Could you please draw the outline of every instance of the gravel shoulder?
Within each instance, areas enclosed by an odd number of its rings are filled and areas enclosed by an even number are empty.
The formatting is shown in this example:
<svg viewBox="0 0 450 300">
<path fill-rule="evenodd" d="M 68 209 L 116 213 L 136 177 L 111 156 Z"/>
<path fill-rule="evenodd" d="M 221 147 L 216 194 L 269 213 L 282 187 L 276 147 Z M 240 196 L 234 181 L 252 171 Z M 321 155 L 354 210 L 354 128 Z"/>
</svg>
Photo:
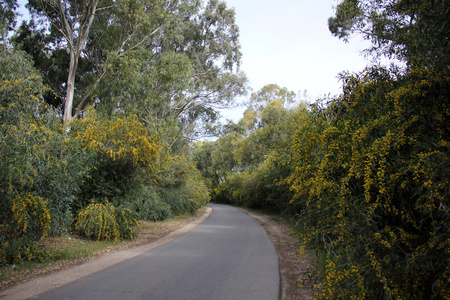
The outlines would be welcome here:
<svg viewBox="0 0 450 300">
<path fill-rule="evenodd" d="M 213 210 L 209 206 L 205 211 L 194 217 L 173 222 L 164 227 L 157 230 L 151 227 L 143 229 L 135 241 L 110 247 L 90 258 L 67 262 L 62 262 L 48 268 L 27 274 L 24 278 L 18 278 L 7 283 L 0 287 L 0 299 L 26 299 L 49 290 L 68 283 L 128 259 L 132 258 L 171 241 L 194 228 L 205 220 Z M 287 226 L 280 224 L 263 214 L 244 210 L 261 224 L 274 244 L 278 253 L 279 259 L 281 287 L 280 296 L 282 300 L 299 299 L 313 299 L 313 288 L 307 287 L 298 288 L 297 281 L 300 275 L 311 270 L 312 266 L 310 257 L 303 257 L 300 262 L 297 258 L 297 250 L 296 239 L 289 235 L 290 230 Z"/>
</svg>

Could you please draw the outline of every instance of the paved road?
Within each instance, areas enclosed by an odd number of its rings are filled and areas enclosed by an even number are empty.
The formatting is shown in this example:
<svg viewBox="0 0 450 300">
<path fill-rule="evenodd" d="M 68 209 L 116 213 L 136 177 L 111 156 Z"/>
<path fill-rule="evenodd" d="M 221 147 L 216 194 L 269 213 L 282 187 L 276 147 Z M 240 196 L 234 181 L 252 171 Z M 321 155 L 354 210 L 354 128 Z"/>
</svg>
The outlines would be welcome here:
<svg viewBox="0 0 450 300">
<path fill-rule="evenodd" d="M 32 299 L 109 299 L 167 299 L 221 300 L 225 299 L 242 300 L 271 300 L 279 299 L 279 278 L 278 257 L 274 246 L 259 223 L 242 211 L 231 206 L 212 204 L 213 212 L 207 220 L 188 233 L 164 245 L 136 257 L 37 296 Z"/>
</svg>

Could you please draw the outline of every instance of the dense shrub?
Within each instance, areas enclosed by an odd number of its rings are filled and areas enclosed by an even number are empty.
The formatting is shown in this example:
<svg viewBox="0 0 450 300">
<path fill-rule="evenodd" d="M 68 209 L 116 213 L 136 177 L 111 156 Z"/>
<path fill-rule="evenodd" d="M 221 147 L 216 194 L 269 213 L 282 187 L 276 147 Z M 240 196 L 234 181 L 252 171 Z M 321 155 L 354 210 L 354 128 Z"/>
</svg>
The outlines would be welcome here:
<svg viewBox="0 0 450 300">
<path fill-rule="evenodd" d="M 448 299 L 450 269 L 449 234 L 450 218 L 448 213 L 450 189 L 449 163 L 450 118 L 448 97 L 449 77 L 432 74 L 429 70 L 415 70 L 410 74 L 403 75 L 378 68 L 371 68 L 359 76 L 347 76 L 343 95 L 324 106 L 318 106 L 313 110 L 310 124 L 300 124 L 293 142 L 295 149 L 295 171 L 290 179 L 295 196 L 293 202 L 302 207 L 298 220 L 303 248 L 308 247 L 327 253 L 326 263 L 320 275 L 323 280 L 319 297 L 326 299 L 344 298 L 349 299 L 423 299 L 427 298 Z"/>
<path fill-rule="evenodd" d="M 186 156 L 181 155 L 167 157 L 162 165 L 161 170 L 158 175 L 159 179 L 156 184 L 158 193 L 161 199 L 169 205 L 173 214 L 182 214 L 186 213 L 193 214 L 202 206 L 209 202 L 210 197 L 208 189 L 202 178 L 200 173 L 195 167 L 193 163 L 188 160 Z"/>
<path fill-rule="evenodd" d="M 181 191 L 185 198 L 187 203 L 185 211 L 190 214 L 194 215 L 197 210 L 208 203 L 210 199 L 210 194 L 207 187 L 205 183 L 202 179 L 199 173 L 195 170 L 189 177 L 186 182 L 182 190 Z"/>
<path fill-rule="evenodd" d="M 135 190 L 139 188 L 140 182 L 140 168 L 133 163 L 131 159 L 125 158 L 118 158 L 114 159 L 102 153 L 97 153 L 97 161 L 90 171 L 83 178 L 84 182 L 78 194 L 73 206 L 74 211 L 78 211 L 88 205 L 91 199 L 95 198 L 99 199 L 106 198 L 116 207 L 120 205 L 124 198 Z"/>
<path fill-rule="evenodd" d="M 119 233 L 121 238 L 126 239 L 133 239 L 137 237 L 137 230 L 140 226 L 138 221 L 135 217 L 135 214 L 128 208 L 119 207 L 115 209 L 115 218 L 118 225 Z"/>
<path fill-rule="evenodd" d="M 31 239 L 25 238 L 8 239 L 4 236 L 0 236 L 0 266 L 4 266 L 10 264 L 16 264 L 24 262 L 42 262 L 51 258 L 54 257 L 54 254 L 50 252 L 35 244 Z"/>
<path fill-rule="evenodd" d="M 140 220 L 144 220 L 161 221 L 169 218 L 172 214 L 171 210 L 170 205 L 163 201 L 157 192 L 155 186 L 141 186 L 141 188 L 129 195 L 126 201 L 126 206 L 130 208 L 131 210 L 136 212 L 137 215 Z"/>
<path fill-rule="evenodd" d="M 137 234 L 136 229 L 140 226 L 134 214 L 130 209 L 122 207 L 116 208 L 110 203 L 105 200 L 103 201 L 96 201 L 102 203 L 92 203 L 79 212 L 75 226 L 76 230 L 82 235 L 90 239 L 103 240 L 116 240 L 120 238 L 129 239 L 135 238 Z"/>
<path fill-rule="evenodd" d="M 117 240 L 120 236 L 118 223 L 116 222 L 115 209 L 113 205 L 107 202 L 103 203 L 92 203 L 79 212 L 75 226 L 76 230 L 82 235 L 90 239 L 103 240 Z"/>
</svg>

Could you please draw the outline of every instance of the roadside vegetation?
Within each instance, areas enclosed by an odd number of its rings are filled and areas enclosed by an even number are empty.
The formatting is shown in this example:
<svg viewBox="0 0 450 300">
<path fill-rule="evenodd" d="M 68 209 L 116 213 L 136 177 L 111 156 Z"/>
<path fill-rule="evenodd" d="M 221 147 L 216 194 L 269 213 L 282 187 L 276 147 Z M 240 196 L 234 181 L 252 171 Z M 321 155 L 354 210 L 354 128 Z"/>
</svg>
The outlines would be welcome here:
<svg viewBox="0 0 450 300">
<path fill-rule="evenodd" d="M 112 252 L 138 246 L 156 241 L 173 231 L 189 223 L 194 219 L 205 213 L 205 206 L 197 211 L 195 215 L 187 214 L 175 216 L 163 221 L 139 221 L 139 226 L 136 237 L 132 239 L 107 240 L 100 240 L 88 238 L 82 236 L 76 232 L 60 235 L 51 236 L 34 243 L 43 251 L 47 251 L 47 258 L 41 262 L 19 262 L 15 264 L 10 264 L 0 267 L 0 290 L 36 276 L 40 276 L 71 267 L 88 261 L 98 256 Z"/>
<path fill-rule="evenodd" d="M 67 234 L 75 232 L 94 247 L 106 247 L 138 236 L 138 225 L 194 212 L 210 201 L 273 211 L 288 219 L 295 219 L 300 256 L 310 252 L 317 255 L 317 271 L 306 275 L 315 278 L 317 299 L 449 299 L 450 281 L 450 101 L 449 4 L 445 1 L 423 0 L 404 1 L 342 0 L 329 20 L 330 33 L 345 41 L 357 33 L 373 43 L 365 52 L 372 62 L 357 74 L 340 73 L 343 92 L 311 102 L 276 84 L 269 84 L 249 96 L 245 113 L 240 121 L 220 124 L 218 109 L 235 105 L 234 99 L 246 91 L 246 78 L 239 69 L 241 54 L 233 10 L 220 1 L 99 1 L 29 1 L 30 19 L 16 27 L 17 0 L 2 0 L 1 4 L 0 47 L 0 268 L 51 261 L 61 254 L 43 247 L 44 241 L 67 241 Z"/>
<path fill-rule="evenodd" d="M 240 55 L 234 14 L 223 2 L 175 1 L 28 1 L 29 18 L 17 25 L 18 2 L 14 0 L 0 1 L 0 220 L 0 267 L 30 263 L 38 263 L 53 259 L 59 255 L 42 247 L 44 240 L 73 233 L 94 240 L 115 242 L 136 238 L 141 223 L 147 221 L 162 221 L 175 216 L 195 213 L 210 200 L 209 190 L 189 154 L 190 140 L 214 134 L 219 108 L 231 105 L 233 97 L 244 92 L 245 76 L 239 72 Z"/>
<path fill-rule="evenodd" d="M 297 102 L 292 92 L 271 83 L 251 95 L 244 117 L 237 124 L 229 123 L 222 137 L 216 141 L 197 143 L 194 153 L 198 168 L 209 181 L 213 201 L 258 208 L 268 208 L 296 219 L 301 256 L 308 251 L 316 255 L 318 264 L 317 274 L 316 297 L 323 299 L 449 299 L 450 281 L 450 202 L 450 146 L 450 83 L 448 39 L 450 28 L 446 20 L 450 8 L 448 3 L 439 1 L 344 1 L 340 3 L 329 23 L 331 33 L 344 40 L 359 32 L 374 45 L 365 52 L 376 62 L 357 74 L 341 74 L 342 91 L 340 95 L 319 99 L 313 103 Z M 381 57 L 392 59 L 393 65 L 384 65 L 378 62 Z"/>
</svg>

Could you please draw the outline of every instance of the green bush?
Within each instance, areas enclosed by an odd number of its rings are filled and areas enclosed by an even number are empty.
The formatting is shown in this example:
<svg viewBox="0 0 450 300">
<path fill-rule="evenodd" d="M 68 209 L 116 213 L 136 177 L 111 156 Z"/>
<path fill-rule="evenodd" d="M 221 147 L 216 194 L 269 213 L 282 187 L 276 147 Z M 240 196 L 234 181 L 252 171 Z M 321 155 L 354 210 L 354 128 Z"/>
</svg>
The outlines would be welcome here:
<svg viewBox="0 0 450 300">
<path fill-rule="evenodd" d="M 115 216 L 121 238 L 126 239 L 132 239 L 136 238 L 137 234 L 137 233 L 136 229 L 140 227 L 138 221 L 134 216 L 133 212 L 130 209 L 126 208 L 120 207 L 115 209 Z"/>
<path fill-rule="evenodd" d="M 148 203 L 149 201 L 146 203 L 151 204 L 146 207 L 146 215 L 145 219 L 155 221 L 162 221 L 171 217 L 172 213 L 172 211 L 170 205 L 166 203 L 161 201 L 153 202 L 152 204 Z"/>
<path fill-rule="evenodd" d="M 0 266 L 4 266 L 10 264 L 15 264 L 23 262 L 42 262 L 53 257 L 55 255 L 49 251 L 44 250 L 43 248 L 35 244 L 31 239 L 25 238 L 12 239 L 8 239 L 4 236 L 0 236 Z"/>
<path fill-rule="evenodd" d="M 97 198 L 99 199 L 106 198 L 116 206 L 120 205 L 122 200 L 129 193 L 138 187 L 139 179 L 138 166 L 133 163 L 131 159 L 125 158 L 119 158 L 113 159 L 104 154 L 98 154 L 97 163 L 95 167 L 90 170 L 89 174 L 86 174 L 84 179 L 85 183 L 80 191 L 76 201 L 74 203 L 74 210 L 78 211 L 86 207 L 92 198 Z"/>
<path fill-rule="evenodd" d="M 113 205 L 107 202 L 104 203 L 92 203 L 79 212 L 75 226 L 76 230 L 82 235 L 88 238 L 100 240 L 116 240 L 120 237 L 120 233 L 118 223 L 116 222 L 115 209 Z"/>
<path fill-rule="evenodd" d="M 135 211 L 139 219 L 144 220 L 160 221 L 164 220 L 168 218 L 172 215 L 172 211 L 170 205 L 162 201 L 156 190 L 153 186 L 142 186 L 141 189 L 130 197 L 128 201 L 128 206 L 131 210 Z"/>
<path fill-rule="evenodd" d="M 159 174 L 159 179 L 157 183 L 157 192 L 161 198 L 169 205 L 173 214 L 184 214 L 186 213 L 193 214 L 203 205 L 209 202 L 210 197 L 208 189 L 202 178 L 200 173 L 189 159 L 181 154 L 176 156 L 167 158 L 164 164 L 162 164 L 162 169 Z"/>
</svg>

